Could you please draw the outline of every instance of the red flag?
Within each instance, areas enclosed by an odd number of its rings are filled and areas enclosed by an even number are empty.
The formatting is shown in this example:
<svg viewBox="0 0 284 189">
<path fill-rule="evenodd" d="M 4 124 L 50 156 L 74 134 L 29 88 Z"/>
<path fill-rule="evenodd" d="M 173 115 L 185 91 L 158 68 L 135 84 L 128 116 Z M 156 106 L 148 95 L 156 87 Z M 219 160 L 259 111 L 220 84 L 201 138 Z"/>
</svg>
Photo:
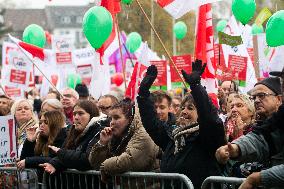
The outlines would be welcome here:
<svg viewBox="0 0 284 189">
<path fill-rule="evenodd" d="M 131 79 L 129 83 L 125 92 L 125 96 L 131 98 L 133 100 L 135 100 L 136 96 L 138 91 L 137 91 L 140 85 L 140 81 L 142 80 L 144 74 L 147 69 L 147 67 L 146 66 L 142 64 L 137 62 L 134 67 L 131 77 Z"/>
<path fill-rule="evenodd" d="M 216 66 L 215 62 L 214 53 L 214 43 L 213 34 L 212 17 L 212 13 L 211 4 L 207 4 L 199 7 L 199 12 L 198 16 L 197 29 L 195 51 L 195 55 L 196 59 L 201 59 L 203 63 L 207 62 L 207 65 L 205 71 L 202 76 L 203 80 L 203 84 L 206 86 L 207 92 L 214 93 L 218 92 L 217 91 L 217 87 L 215 79 Z"/>
<path fill-rule="evenodd" d="M 28 54 L 29 56 L 36 57 L 43 61 L 45 60 L 47 55 L 46 54 L 45 49 L 35 46 L 31 44 L 26 43 L 16 38 L 11 36 L 10 34 L 9 37 L 9 38 L 23 50 L 25 54 Z"/>
<path fill-rule="evenodd" d="M 105 7 L 111 14 L 113 19 L 113 25 L 112 32 L 109 37 L 102 46 L 97 51 L 100 55 L 100 62 L 102 65 L 102 59 L 101 59 L 104 54 L 104 52 L 109 46 L 113 41 L 115 39 L 116 33 L 116 20 L 115 18 L 116 14 L 120 12 L 121 11 L 120 2 L 119 0 L 102 0 L 101 2 L 101 6 Z"/>
</svg>

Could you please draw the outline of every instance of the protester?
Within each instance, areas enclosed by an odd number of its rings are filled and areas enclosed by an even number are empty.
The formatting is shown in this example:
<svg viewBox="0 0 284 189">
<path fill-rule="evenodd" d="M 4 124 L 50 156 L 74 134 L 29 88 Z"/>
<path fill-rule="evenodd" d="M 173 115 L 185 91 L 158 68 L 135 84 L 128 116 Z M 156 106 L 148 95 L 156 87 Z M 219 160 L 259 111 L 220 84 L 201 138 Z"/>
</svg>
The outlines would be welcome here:
<svg viewBox="0 0 284 189">
<path fill-rule="evenodd" d="M 106 180 L 106 175 L 113 175 L 129 171 L 151 171 L 155 169 L 156 161 L 156 157 L 158 152 L 158 148 L 151 139 L 143 127 L 140 119 L 139 112 L 134 112 L 134 107 L 129 99 L 126 99 L 111 107 L 109 113 L 111 119 L 110 126 L 103 129 L 100 135 L 100 139 L 93 147 L 89 156 L 89 160 L 93 168 L 97 170 L 100 169 L 103 178 L 101 179 Z"/>
<path fill-rule="evenodd" d="M 11 110 L 11 114 L 15 116 L 15 120 L 17 124 L 17 128 L 18 144 L 19 145 L 18 150 L 18 154 L 20 154 L 23 146 L 23 144 L 26 139 L 26 130 L 33 127 L 36 128 L 38 128 L 38 121 L 37 117 L 34 113 L 33 111 L 33 107 L 30 101 L 26 99 L 19 99 L 12 105 Z"/>
<path fill-rule="evenodd" d="M 98 103 L 98 107 L 101 112 L 106 115 L 109 116 L 109 111 L 110 107 L 117 103 L 118 103 L 118 101 L 116 97 L 112 95 L 106 94 L 108 95 L 104 95 L 99 98 Z"/>
<path fill-rule="evenodd" d="M 48 99 L 56 99 L 60 101 L 60 96 L 59 92 L 58 92 L 54 90 L 50 90 L 47 95 L 46 94 L 45 100 Z"/>
<path fill-rule="evenodd" d="M 186 81 L 191 87 L 191 94 L 188 94 L 183 101 L 181 111 L 177 119 L 176 129 L 172 132 L 172 137 L 169 137 L 164 125 L 166 124 L 158 119 L 152 100 L 149 100 L 150 94 L 149 90 L 157 75 L 157 68 L 153 65 L 148 67 L 146 75 L 140 84 L 139 95 L 137 98 L 141 117 L 143 125 L 155 143 L 164 151 L 161 163 L 161 171 L 171 173 L 180 173 L 188 176 L 196 188 L 200 188 L 203 181 L 209 176 L 222 174 L 220 170 L 214 155 L 217 148 L 225 143 L 225 136 L 223 124 L 221 120 L 218 116 L 217 110 L 210 100 L 204 87 L 200 84 L 201 76 L 205 68 L 206 64 L 202 66 L 202 62 L 199 59 L 192 63 L 192 73 L 188 75 L 183 70 L 183 75 Z M 146 103 L 150 101 L 151 103 Z"/>
<path fill-rule="evenodd" d="M 55 156 L 54 152 L 51 151 L 48 146 L 52 145 L 60 148 L 62 145 L 66 137 L 66 129 L 64 128 L 65 124 L 65 118 L 62 112 L 56 111 L 47 111 L 41 115 L 39 129 L 33 127 L 27 129 L 27 138 L 24 143 L 20 158 L 22 160 L 17 163 L 17 167 L 21 170 L 25 168 L 38 168 L 38 165 L 42 163 L 48 162 L 51 158 Z"/>
<path fill-rule="evenodd" d="M 284 160 L 283 156 L 284 150 L 283 146 L 284 140 L 283 136 L 284 132 L 283 128 L 284 122 L 284 106 L 283 104 L 279 106 L 278 111 L 269 118 L 264 121 L 261 125 L 254 127 L 253 131 L 239 138 L 228 144 L 221 147 L 217 150 L 215 155 L 219 163 L 225 164 L 229 159 L 235 159 L 244 162 L 249 162 L 256 161 L 270 164 L 270 168 L 252 173 L 253 174 L 249 175 L 240 187 L 240 189 L 250 189 L 254 188 L 258 186 L 263 186 L 266 188 L 284 188 L 284 166 L 283 164 Z M 281 76 L 283 80 L 284 72 L 274 72 L 277 76 Z"/>
<path fill-rule="evenodd" d="M 0 112 L 1 116 L 5 116 L 10 114 L 10 112 L 12 104 L 12 99 L 9 97 L 5 95 L 0 95 Z"/>
<path fill-rule="evenodd" d="M 268 118 L 272 116 L 273 113 L 277 111 L 282 102 L 281 93 L 282 95 L 281 88 L 280 79 L 278 78 L 274 78 L 270 77 L 262 80 L 255 84 L 254 88 L 253 89 L 249 91 L 249 93 L 254 101 L 257 115 L 257 117 L 256 117 L 258 121 L 263 121 Z"/>
<path fill-rule="evenodd" d="M 222 82 L 218 90 L 218 97 L 219 99 L 225 97 L 223 96 L 227 96 L 231 93 L 238 93 L 238 87 L 236 83 L 234 81 L 230 80 L 226 80 L 222 81 Z"/>
<path fill-rule="evenodd" d="M 225 124 L 227 136 L 227 141 L 231 141 L 251 131 L 253 126 L 255 122 L 255 110 L 253 102 L 248 98 L 250 97 L 244 94 L 233 94 L 232 97 L 232 101 L 229 103 L 230 109 L 229 113 L 228 111 L 229 116 L 228 116 L 226 121 Z"/>
<path fill-rule="evenodd" d="M 58 111 L 64 113 L 63 105 L 62 104 L 59 100 L 55 99 L 47 99 L 44 101 L 43 102 L 41 106 L 41 113 L 47 112 L 50 111 Z"/>
<path fill-rule="evenodd" d="M 172 102 L 172 98 L 170 97 L 168 93 L 161 90 L 157 90 L 159 91 L 155 91 L 150 94 L 150 98 L 146 98 L 141 105 L 140 103 L 139 106 L 139 107 L 143 109 L 149 106 L 148 104 L 154 104 L 155 109 L 157 118 L 161 121 L 165 123 L 164 125 L 170 137 L 172 136 L 172 132 L 174 128 L 171 126 L 175 125 L 176 119 L 175 115 L 174 114 L 170 112 L 170 107 Z"/>
<path fill-rule="evenodd" d="M 79 95 L 74 89 L 70 88 L 64 88 L 62 92 L 63 97 L 61 98 L 61 102 L 63 106 L 64 110 L 64 111 L 66 118 L 67 125 L 72 125 L 73 123 L 73 108 L 77 101 L 78 101 L 79 97 Z"/>
<path fill-rule="evenodd" d="M 174 114 L 176 117 L 179 111 L 180 111 L 180 107 L 182 100 L 183 99 L 179 96 L 175 96 L 172 98 L 172 102 L 170 108 L 170 112 Z"/>
<path fill-rule="evenodd" d="M 67 168 L 71 168 L 81 170 L 87 170 L 92 168 L 88 160 L 88 156 L 92 146 L 98 141 L 100 130 L 106 126 L 102 124 L 106 119 L 106 115 L 102 114 L 100 116 L 97 106 L 89 100 L 80 100 L 75 104 L 73 112 L 74 116 L 74 124 L 68 132 L 67 137 L 62 148 L 60 148 L 53 146 L 49 147 L 55 152 L 57 156 L 49 161 L 49 163 L 45 163 L 41 165 L 47 172 L 52 174 L 56 171 L 60 171 Z"/>
</svg>

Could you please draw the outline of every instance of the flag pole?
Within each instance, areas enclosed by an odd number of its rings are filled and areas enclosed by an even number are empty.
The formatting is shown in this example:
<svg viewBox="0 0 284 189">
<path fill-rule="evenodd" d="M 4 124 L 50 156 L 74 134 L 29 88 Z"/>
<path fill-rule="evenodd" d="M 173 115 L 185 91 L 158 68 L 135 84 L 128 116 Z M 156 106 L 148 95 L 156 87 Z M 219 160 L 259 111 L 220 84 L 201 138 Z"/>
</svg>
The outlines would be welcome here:
<svg viewBox="0 0 284 189">
<path fill-rule="evenodd" d="M 3 87 L 1 83 L 0 86 L 0 87 L 4 94 L 4 95 L 9 97 Z"/>
<path fill-rule="evenodd" d="M 47 80 L 52 87 L 59 93 L 62 98 L 63 98 L 63 96 L 60 92 L 48 78 L 42 71 L 34 62 L 32 58 L 29 57 L 19 45 L 18 43 L 15 43 L 18 47 L 23 53 L 32 63 L 39 71 Z"/>
<path fill-rule="evenodd" d="M 183 78 L 178 71 L 178 70 L 169 52 L 166 48 L 159 35 L 155 29 L 149 18 L 145 12 L 139 1 L 140 0 L 136 0 L 137 3 L 142 12 L 146 18 L 151 27 L 159 41 L 166 53 L 170 61 L 170 62 L 173 66 L 175 70 L 182 82 L 185 88 L 187 88 L 186 84 Z"/>
<path fill-rule="evenodd" d="M 123 55 L 122 51 L 121 40 L 120 30 L 119 28 L 118 19 L 116 15 L 115 16 L 115 23 L 117 31 L 118 37 L 119 47 L 120 57 L 122 65 L 123 73 L 124 83 L 125 91 L 127 88 L 126 81 L 125 66 L 123 59 Z"/>
</svg>

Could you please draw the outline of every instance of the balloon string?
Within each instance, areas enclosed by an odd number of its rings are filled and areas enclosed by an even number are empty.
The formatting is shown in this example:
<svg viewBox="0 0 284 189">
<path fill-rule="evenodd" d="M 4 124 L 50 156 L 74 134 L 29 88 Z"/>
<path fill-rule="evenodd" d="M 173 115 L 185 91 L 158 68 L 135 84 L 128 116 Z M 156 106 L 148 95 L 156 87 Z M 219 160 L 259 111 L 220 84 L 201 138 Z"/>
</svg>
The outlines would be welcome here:
<svg viewBox="0 0 284 189">
<path fill-rule="evenodd" d="M 124 81 L 125 91 L 127 88 L 126 81 L 125 66 L 123 59 L 123 55 L 122 50 L 120 32 L 118 21 L 116 14 L 115 16 L 115 24 L 117 31 L 119 46 L 120 57 L 123 71 L 123 75 Z"/>
<path fill-rule="evenodd" d="M 139 1 L 140 0 L 136 0 L 136 1 L 142 12 L 146 18 L 151 27 L 159 41 L 166 53 L 170 61 L 170 62 L 174 68 L 178 76 L 181 80 L 185 88 L 187 89 L 186 83 L 185 82 L 183 78 L 182 76 L 181 78 L 181 74 L 178 71 L 177 67 L 174 62 L 169 52 L 165 46 L 159 35 L 151 22 L 149 18 L 145 12 Z"/>
</svg>

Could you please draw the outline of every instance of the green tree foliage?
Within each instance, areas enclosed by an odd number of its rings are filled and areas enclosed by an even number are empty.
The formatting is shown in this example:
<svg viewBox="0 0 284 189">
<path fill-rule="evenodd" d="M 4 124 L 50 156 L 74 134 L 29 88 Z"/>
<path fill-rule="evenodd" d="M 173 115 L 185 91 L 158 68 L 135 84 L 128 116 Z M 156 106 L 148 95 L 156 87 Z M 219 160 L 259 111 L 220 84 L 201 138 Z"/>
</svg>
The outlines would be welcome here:
<svg viewBox="0 0 284 189">
<path fill-rule="evenodd" d="M 127 34 L 134 31 L 138 32 L 142 37 L 142 41 L 147 41 L 150 47 L 151 39 L 151 29 L 150 25 L 147 21 L 135 0 L 131 5 L 122 5 L 122 11 L 118 16 L 120 29 L 125 31 Z M 154 26 L 160 36 L 166 47 L 172 56 L 173 42 L 173 24 L 172 17 L 163 9 L 154 2 Z M 188 53 L 193 54 L 194 42 L 195 20 L 195 15 L 193 11 L 192 11 L 177 21 L 181 20 L 185 22 L 188 28 L 188 31 L 186 36 L 183 40 L 179 41 L 177 39 L 177 54 L 184 54 Z M 154 42 L 154 48 L 153 50 L 157 52 L 159 56 L 163 55 L 167 56 L 161 45 L 157 37 L 155 35 Z M 150 20 L 151 14 L 151 0 L 139 0 Z"/>
</svg>

